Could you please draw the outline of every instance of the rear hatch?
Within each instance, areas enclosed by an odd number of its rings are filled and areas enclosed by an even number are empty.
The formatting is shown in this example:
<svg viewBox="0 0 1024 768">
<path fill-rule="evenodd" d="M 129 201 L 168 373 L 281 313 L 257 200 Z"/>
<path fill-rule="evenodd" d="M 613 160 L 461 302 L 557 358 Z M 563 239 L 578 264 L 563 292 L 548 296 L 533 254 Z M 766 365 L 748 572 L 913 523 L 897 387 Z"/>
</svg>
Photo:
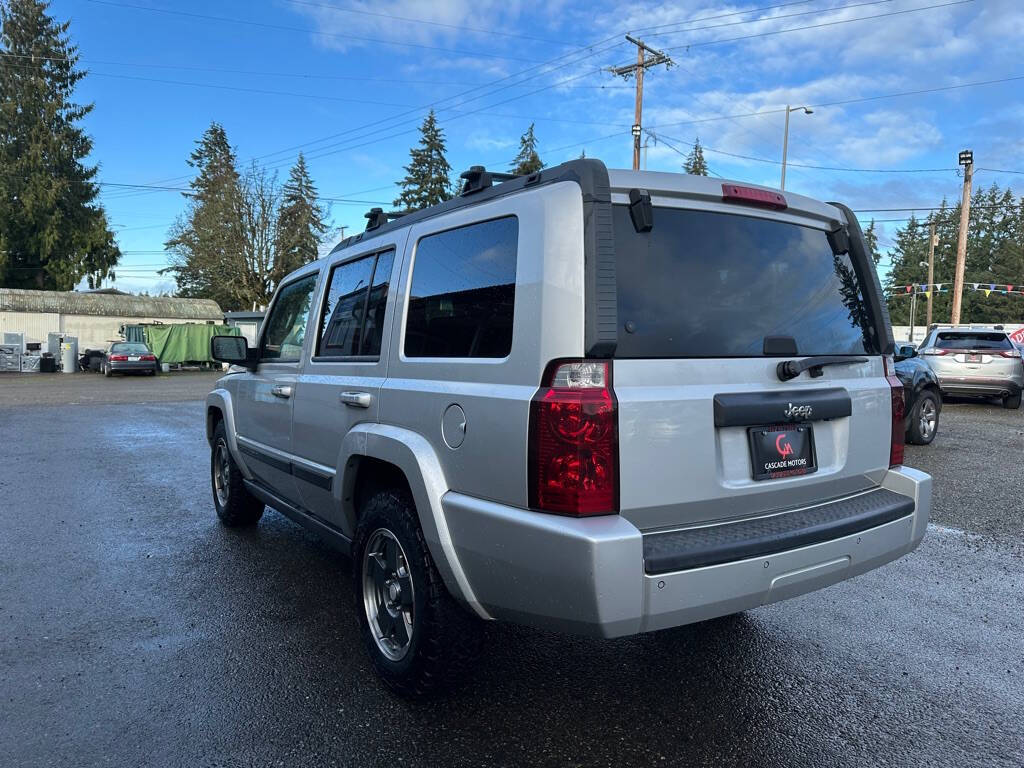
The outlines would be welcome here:
<svg viewBox="0 0 1024 768">
<path fill-rule="evenodd" d="M 934 346 L 927 350 L 927 356 L 938 373 L 966 377 L 990 378 L 1015 375 L 1020 367 L 1019 354 L 1004 332 L 954 331 L 939 331 L 936 335 Z"/>
<path fill-rule="evenodd" d="M 855 254 L 835 253 L 827 232 L 839 225 L 840 210 L 816 202 L 814 210 L 767 210 L 738 202 L 653 193 L 653 227 L 638 233 L 622 194 L 613 197 L 619 331 L 614 363 L 614 388 L 619 407 L 620 512 L 644 531 L 737 519 L 816 504 L 876 487 L 889 466 L 892 429 L 892 395 L 881 351 L 890 335 L 877 304 L 877 282 L 856 242 Z M 823 356 L 824 365 L 783 381 L 778 370 L 780 363 L 798 363 L 809 356 Z"/>
</svg>

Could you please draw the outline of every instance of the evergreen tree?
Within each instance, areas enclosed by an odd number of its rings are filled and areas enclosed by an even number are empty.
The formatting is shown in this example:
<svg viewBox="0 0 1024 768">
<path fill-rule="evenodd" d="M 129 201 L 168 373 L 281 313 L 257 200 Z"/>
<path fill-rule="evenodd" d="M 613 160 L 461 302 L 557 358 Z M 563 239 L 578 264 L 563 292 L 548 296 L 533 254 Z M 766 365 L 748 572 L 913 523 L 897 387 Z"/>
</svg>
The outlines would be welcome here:
<svg viewBox="0 0 1024 768">
<path fill-rule="evenodd" d="M 432 109 L 421 126 L 421 137 L 418 148 L 410 149 L 410 164 L 404 167 L 407 176 L 399 183 L 403 190 L 393 204 L 407 210 L 417 210 L 446 201 L 452 197 L 450 175 L 452 169 L 445 156 L 446 146 L 443 132 L 438 125 Z"/>
<path fill-rule="evenodd" d="M 875 221 L 873 218 L 868 226 L 863 232 L 868 252 L 876 268 L 882 257 L 882 255 L 878 248 L 878 240 L 875 225 Z"/>
<path fill-rule="evenodd" d="M 292 270 L 317 258 L 319 245 L 327 230 L 325 221 L 326 213 L 319 204 L 316 189 L 309 175 L 304 156 L 300 153 L 282 190 L 282 203 L 279 210 L 276 230 L 276 257 L 275 272 L 279 273 L 278 280 Z"/>
<path fill-rule="evenodd" d="M 702 145 L 697 137 L 691 151 L 685 160 L 683 167 L 685 173 L 692 175 L 708 176 L 708 167 L 704 157 Z"/>
<path fill-rule="evenodd" d="M 542 169 L 544 165 L 537 152 L 537 141 L 534 131 L 534 123 L 531 123 L 528 129 L 520 138 L 520 149 L 518 155 L 512 163 L 512 172 L 516 175 L 529 175 Z"/>
<path fill-rule="evenodd" d="M 966 253 L 961 323 L 1024 323 L 1024 296 L 1002 293 L 1005 284 L 1024 284 L 1024 234 L 1022 208 L 1024 201 L 1015 198 L 1011 190 L 994 186 L 975 191 L 972 198 Z M 960 204 L 950 207 L 944 199 L 939 208 L 924 221 L 912 219 L 896 233 L 891 269 L 886 283 L 891 318 L 894 324 L 909 324 L 910 302 L 907 286 L 924 284 L 927 279 L 927 267 L 920 262 L 927 262 L 929 224 L 935 224 L 937 239 L 935 250 L 934 281 L 941 289 L 933 288 L 933 322 L 950 322 L 960 214 Z M 924 308 L 917 312 L 916 323 L 924 323 Z M 989 286 L 993 284 L 1001 286 L 993 291 Z M 919 295 L 918 299 L 922 302 L 927 298 Z"/>
<path fill-rule="evenodd" d="M 106 278 L 114 278 L 113 269 L 120 256 L 102 206 L 97 201 L 96 166 L 84 163 L 93 145 L 80 126 L 81 121 L 94 107 L 73 102 L 74 87 L 87 74 L 77 68 L 78 50 L 68 39 L 69 22 L 59 23 L 47 14 L 48 3 L 43 0 L 0 0 L 0 285 L 19 288 L 71 290 L 84 276 L 92 288 Z"/>
<path fill-rule="evenodd" d="M 235 154 L 221 125 L 213 121 L 198 142 L 187 163 L 199 172 L 190 184 L 192 191 L 184 194 L 188 200 L 186 212 L 173 226 L 164 247 L 173 253 L 172 265 L 167 271 L 175 274 L 180 296 L 215 299 L 224 309 L 246 305 L 239 295 L 239 277 L 244 268 L 245 240 L 242 225 L 243 192 Z"/>
</svg>

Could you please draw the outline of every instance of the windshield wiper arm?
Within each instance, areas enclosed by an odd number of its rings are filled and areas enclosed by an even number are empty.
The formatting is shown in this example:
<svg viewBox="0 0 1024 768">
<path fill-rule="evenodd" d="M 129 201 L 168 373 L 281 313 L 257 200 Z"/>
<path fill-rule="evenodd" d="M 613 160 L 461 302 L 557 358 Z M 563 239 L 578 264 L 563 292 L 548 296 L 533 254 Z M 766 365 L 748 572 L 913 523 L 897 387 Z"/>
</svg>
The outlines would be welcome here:
<svg viewBox="0 0 1024 768">
<path fill-rule="evenodd" d="M 828 365 L 849 364 L 867 362 L 868 358 L 863 356 L 838 355 L 834 356 L 826 356 L 808 357 L 799 361 L 789 360 L 778 363 L 777 368 L 777 376 L 782 381 L 787 381 L 797 377 L 804 371 L 810 371 L 811 377 L 819 377 L 823 374 L 822 367 Z"/>
</svg>

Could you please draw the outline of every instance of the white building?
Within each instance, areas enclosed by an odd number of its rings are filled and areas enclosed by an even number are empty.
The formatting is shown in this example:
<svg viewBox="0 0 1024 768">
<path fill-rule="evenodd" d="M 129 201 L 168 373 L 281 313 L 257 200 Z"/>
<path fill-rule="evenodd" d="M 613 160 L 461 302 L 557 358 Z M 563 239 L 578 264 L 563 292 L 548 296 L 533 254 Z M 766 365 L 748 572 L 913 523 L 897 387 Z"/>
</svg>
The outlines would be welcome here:
<svg viewBox="0 0 1024 768">
<path fill-rule="evenodd" d="M 101 292 L 60 292 L 0 288 L 0 332 L 24 332 L 26 342 L 41 342 L 45 345 L 49 333 L 54 332 L 77 337 L 79 350 L 106 348 L 110 343 L 121 339 L 121 326 L 142 323 L 224 323 L 224 313 L 214 300 L 139 296 L 121 293 Z"/>
</svg>

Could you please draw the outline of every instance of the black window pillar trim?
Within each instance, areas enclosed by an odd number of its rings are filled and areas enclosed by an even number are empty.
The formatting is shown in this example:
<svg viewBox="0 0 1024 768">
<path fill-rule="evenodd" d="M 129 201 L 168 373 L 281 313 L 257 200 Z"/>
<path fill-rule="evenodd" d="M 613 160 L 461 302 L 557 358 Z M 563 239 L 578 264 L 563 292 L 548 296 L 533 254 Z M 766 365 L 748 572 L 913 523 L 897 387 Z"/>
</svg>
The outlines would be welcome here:
<svg viewBox="0 0 1024 768">
<path fill-rule="evenodd" d="M 870 308 L 877 342 L 880 352 L 885 355 L 894 354 L 895 344 L 887 305 L 883 298 L 882 289 L 875 266 L 865 248 L 865 240 L 860 224 L 853 211 L 846 205 L 835 201 L 828 204 L 834 206 L 843 212 L 850 235 L 850 251 L 852 263 L 862 285 L 866 288 L 870 285 L 869 296 L 864 296 Z"/>
</svg>

